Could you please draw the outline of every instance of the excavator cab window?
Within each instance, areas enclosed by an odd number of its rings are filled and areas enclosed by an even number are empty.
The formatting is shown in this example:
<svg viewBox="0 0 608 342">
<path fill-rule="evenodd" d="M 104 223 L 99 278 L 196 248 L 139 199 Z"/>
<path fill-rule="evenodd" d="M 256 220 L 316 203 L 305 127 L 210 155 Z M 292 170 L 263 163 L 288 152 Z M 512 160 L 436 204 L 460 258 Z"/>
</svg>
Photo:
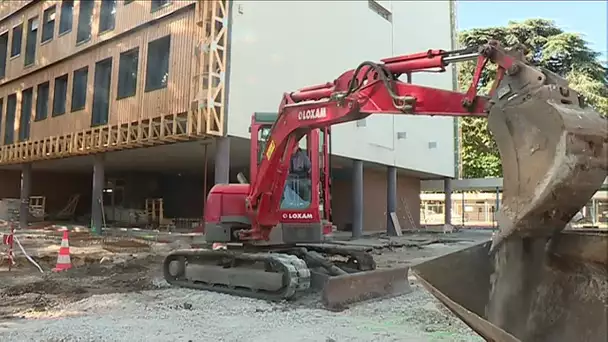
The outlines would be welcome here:
<svg viewBox="0 0 608 342">
<path fill-rule="evenodd" d="M 312 186 L 311 173 L 312 169 L 310 156 L 307 148 L 307 136 L 304 136 L 299 142 L 291 157 L 288 177 L 286 182 L 280 209 L 307 209 L 310 205 L 312 197 Z"/>
<path fill-rule="evenodd" d="M 298 146 L 300 150 L 294 151 L 290 163 L 290 172 L 285 186 L 280 208 L 283 209 L 308 209 L 311 203 L 312 189 L 310 158 L 307 152 L 307 139 L 305 135 L 300 141 Z M 264 152 L 266 148 L 267 141 L 270 135 L 271 125 L 264 125 L 259 128 L 258 133 L 258 142 L 257 159 L 258 165 L 262 160 Z"/>
<path fill-rule="evenodd" d="M 267 126 L 263 126 L 259 128 L 258 135 L 258 143 L 257 160 L 258 166 L 261 161 L 263 157 L 263 154 L 266 148 L 267 141 L 270 134 L 271 127 L 272 126 L 268 125 Z"/>
</svg>

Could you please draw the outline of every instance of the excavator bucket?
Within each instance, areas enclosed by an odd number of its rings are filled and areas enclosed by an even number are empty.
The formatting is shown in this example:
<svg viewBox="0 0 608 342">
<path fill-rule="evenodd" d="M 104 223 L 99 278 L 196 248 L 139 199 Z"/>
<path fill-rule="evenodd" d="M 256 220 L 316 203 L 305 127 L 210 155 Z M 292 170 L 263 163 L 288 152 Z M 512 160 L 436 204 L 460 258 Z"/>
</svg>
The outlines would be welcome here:
<svg viewBox="0 0 608 342">
<path fill-rule="evenodd" d="M 324 277 L 320 286 L 322 288 L 321 297 L 323 305 L 329 310 L 338 311 L 343 310 L 350 304 L 367 300 L 392 297 L 412 292 L 408 278 L 409 267 L 399 267 L 401 268 L 379 269 L 329 277 Z"/>
<path fill-rule="evenodd" d="M 520 52 L 514 50 L 509 52 L 518 61 L 499 84 L 493 98 L 488 120 L 488 128 L 497 144 L 501 156 L 503 171 L 503 184 L 502 203 L 497 219 L 500 229 L 494 240 L 493 250 L 506 238 L 514 234 L 523 237 L 545 237 L 560 231 L 589 200 L 600 187 L 607 175 L 608 167 L 608 121 L 590 107 L 585 105 L 581 97 L 569 87 L 567 81 L 550 71 L 531 67 L 524 62 Z"/>
<path fill-rule="evenodd" d="M 576 264 L 567 259 L 555 259 L 548 251 L 547 247 L 561 239 L 555 238 L 588 202 L 604 181 L 608 170 L 608 120 L 585 104 L 581 96 L 571 89 L 564 79 L 546 70 L 533 68 L 523 62 L 522 53 L 512 49 L 511 53 L 517 61 L 499 84 L 491 102 L 488 125 L 500 152 L 503 169 L 503 195 L 501 208 L 497 216 L 499 230 L 493 239 L 490 249 L 493 269 L 491 279 L 484 284 L 489 287 L 489 295 L 482 298 L 487 301 L 485 314 L 491 325 L 485 324 L 485 333 L 495 337 L 501 334 L 500 329 L 523 341 L 606 341 L 606 274 L 597 273 L 593 263 Z M 476 307 L 476 314 L 481 317 L 481 307 Z M 608 247 L 605 243 L 602 251 L 605 256 Z M 497 340 L 509 339 L 503 336 Z"/>
<path fill-rule="evenodd" d="M 482 337 L 489 341 L 509 342 L 514 341 L 562 342 L 579 341 L 608 341 L 608 238 L 608 232 L 598 232 L 586 233 L 566 231 L 553 238 L 547 247 L 547 257 L 533 286 L 525 287 L 518 295 L 527 300 L 528 306 L 525 311 L 513 313 L 504 324 L 497 323 L 488 317 L 489 300 L 491 296 L 494 267 L 493 257 L 489 255 L 490 242 L 485 242 L 463 250 L 431 260 L 413 267 L 412 271 L 426 289 Z"/>
</svg>

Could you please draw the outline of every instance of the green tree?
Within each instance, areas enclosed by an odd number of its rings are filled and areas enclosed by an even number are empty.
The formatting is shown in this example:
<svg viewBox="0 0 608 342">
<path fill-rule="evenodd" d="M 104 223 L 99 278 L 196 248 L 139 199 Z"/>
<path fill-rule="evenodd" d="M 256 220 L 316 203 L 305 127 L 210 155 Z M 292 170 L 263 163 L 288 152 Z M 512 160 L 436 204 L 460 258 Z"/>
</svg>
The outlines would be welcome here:
<svg viewBox="0 0 608 342">
<path fill-rule="evenodd" d="M 606 66 L 599 61 L 600 53 L 592 50 L 580 34 L 565 32 L 556 26 L 553 21 L 541 19 L 531 19 L 521 22 L 509 22 L 507 26 L 467 30 L 458 34 L 461 46 L 478 46 L 490 40 L 497 40 L 507 47 L 522 43 L 527 49 L 527 58 L 532 64 L 544 67 L 564 77 L 569 81 L 572 88 L 580 92 L 589 104 L 605 115 L 608 115 L 608 72 Z M 461 158 L 463 178 L 488 177 L 500 177 L 502 172 L 498 150 L 487 128 L 487 120 L 480 118 L 465 118 L 460 120 L 462 145 Z M 460 64 L 458 79 L 461 89 L 467 89 L 471 82 L 476 62 L 468 62 Z M 481 81 L 481 94 L 488 91 L 496 71 L 490 67 L 484 74 Z"/>
</svg>

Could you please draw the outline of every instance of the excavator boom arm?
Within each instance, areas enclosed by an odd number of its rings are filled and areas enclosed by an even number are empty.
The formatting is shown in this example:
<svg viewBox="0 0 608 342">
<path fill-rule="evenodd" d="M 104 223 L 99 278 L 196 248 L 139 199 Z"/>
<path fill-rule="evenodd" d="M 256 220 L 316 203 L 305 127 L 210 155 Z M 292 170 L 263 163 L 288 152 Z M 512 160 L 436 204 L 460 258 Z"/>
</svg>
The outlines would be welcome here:
<svg viewBox="0 0 608 342">
<path fill-rule="evenodd" d="M 260 239 L 267 239 L 271 228 L 279 222 L 280 218 L 277 214 L 286 180 L 291 155 L 300 138 L 310 130 L 362 119 L 372 114 L 396 114 L 440 116 L 487 116 L 489 106 L 488 97 L 477 96 L 477 90 L 483 70 L 490 61 L 498 65 L 497 79 L 492 94 L 506 71 L 513 70 L 514 62 L 496 43 L 490 43 L 474 51 L 468 49 L 449 52 L 441 50 L 430 50 L 425 52 L 383 59 L 382 63 L 364 62 L 357 68 L 346 72 L 332 82 L 304 88 L 292 93 L 285 93 L 281 102 L 277 120 L 271 129 L 264 155 L 259 167 L 258 176 L 253 181 L 246 201 L 247 209 L 252 221 L 252 229 L 241 232 L 241 238 Z M 477 65 L 471 86 L 466 93 L 462 93 L 410 84 L 399 80 L 400 75 L 428 71 L 445 72 L 449 63 L 477 59 Z"/>
<path fill-rule="evenodd" d="M 246 200 L 247 210 L 252 222 L 252 229 L 240 231 L 241 239 L 267 240 L 271 229 L 280 221 L 278 210 L 286 179 L 291 155 L 299 139 L 310 130 L 362 119 L 372 114 L 394 114 L 440 116 L 488 116 L 488 127 L 499 149 L 503 168 L 503 202 L 497 217 L 501 229 L 494 239 L 493 252 L 508 236 L 549 236 L 562 229 L 571 218 L 584 206 L 604 180 L 607 171 L 608 139 L 608 126 L 605 118 L 585 104 L 581 96 L 569 87 L 567 81 L 552 72 L 528 65 L 521 48 L 505 50 L 493 41 L 473 51 L 469 49 L 450 52 L 439 50 L 385 59 L 381 63 L 365 62 L 355 69 L 347 71 L 333 82 L 305 88 L 284 95 L 280 105 L 278 118 L 271 130 L 265 153 Z M 472 83 L 466 93 L 461 93 L 415 85 L 398 80 L 401 75 L 427 71 L 444 72 L 449 63 L 477 59 Z M 497 65 L 496 75 L 488 97 L 476 95 L 483 70 L 490 62 Z"/>
</svg>

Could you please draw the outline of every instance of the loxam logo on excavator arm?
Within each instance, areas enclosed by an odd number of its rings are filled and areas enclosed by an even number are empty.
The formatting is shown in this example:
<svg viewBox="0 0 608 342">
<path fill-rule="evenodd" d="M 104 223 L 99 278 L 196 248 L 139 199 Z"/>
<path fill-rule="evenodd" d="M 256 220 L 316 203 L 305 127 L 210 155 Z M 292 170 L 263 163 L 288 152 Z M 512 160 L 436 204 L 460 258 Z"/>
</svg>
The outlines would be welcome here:
<svg viewBox="0 0 608 342">
<path fill-rule="evenodd" d="M 327 112 L 325 107 L 322 107 L 318 108 L 300 111 L 298 113 L 298 119 L 301 120 L 311 120 L 323 118 L 327 117 Z"/>
</svg>

